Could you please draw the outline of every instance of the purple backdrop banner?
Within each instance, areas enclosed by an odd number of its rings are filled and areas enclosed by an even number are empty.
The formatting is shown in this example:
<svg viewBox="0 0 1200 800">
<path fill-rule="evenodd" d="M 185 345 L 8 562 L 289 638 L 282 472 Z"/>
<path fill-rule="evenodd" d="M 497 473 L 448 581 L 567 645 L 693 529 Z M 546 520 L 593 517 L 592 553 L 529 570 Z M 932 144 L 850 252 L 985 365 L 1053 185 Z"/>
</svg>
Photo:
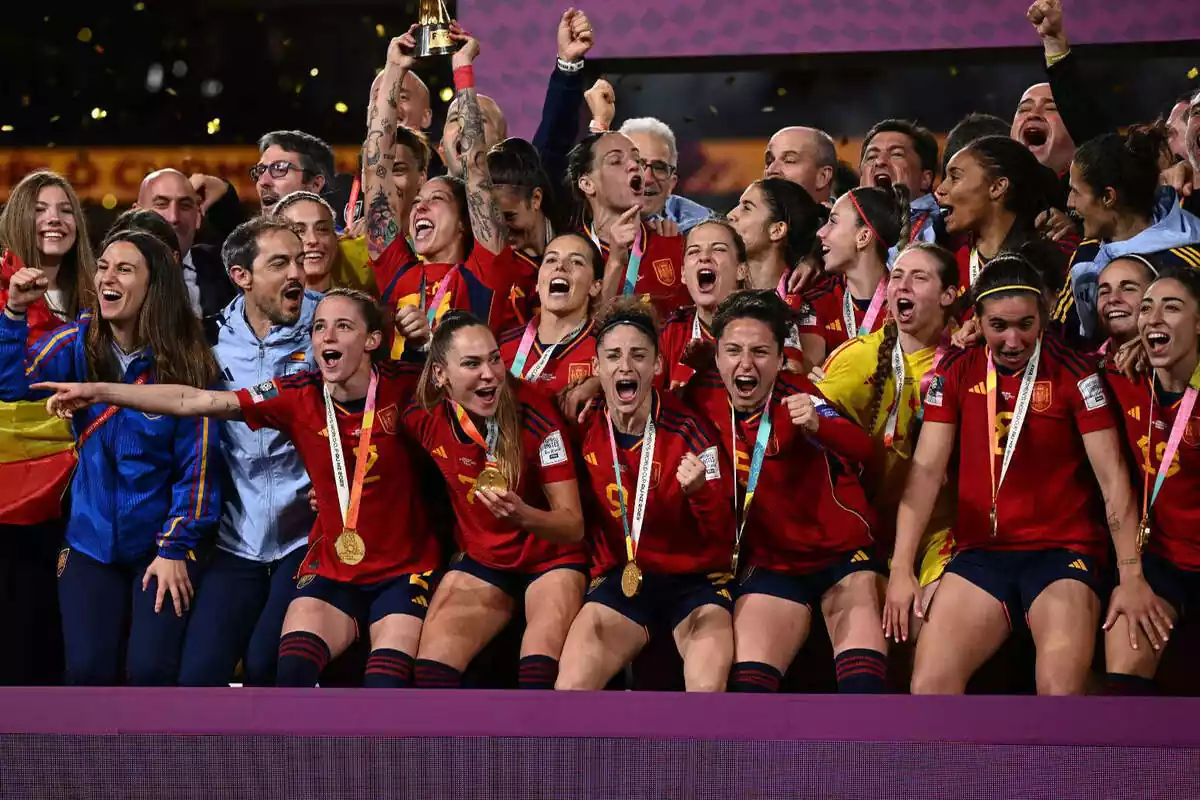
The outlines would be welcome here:
<svg viewBox="0 0 1200 800">
<path fill-rule="evenodd" d="M 654 3 L 643 0 L 600 0 L 578 4 L 593 22 L 597 40 L 591 58 L 679 58 L 714 55 L 863 52 L 1037 46 L 1037 36 L 1024 16 L 1030 0 L 670 0 Z M 531 138 L 539 119 L 548 73 L 554 66 L 556 26 L 568 0 L 458 0 L 458 17 L 483 43 L 478 82 L 482 91 L 496 98 L 505 110 L 512 134 Z M 1200 39 L 1200 16 L 1187 0 L 1066 0 L 1066 30 L 1074 43 L 1156 42 Z"/>
</svg>

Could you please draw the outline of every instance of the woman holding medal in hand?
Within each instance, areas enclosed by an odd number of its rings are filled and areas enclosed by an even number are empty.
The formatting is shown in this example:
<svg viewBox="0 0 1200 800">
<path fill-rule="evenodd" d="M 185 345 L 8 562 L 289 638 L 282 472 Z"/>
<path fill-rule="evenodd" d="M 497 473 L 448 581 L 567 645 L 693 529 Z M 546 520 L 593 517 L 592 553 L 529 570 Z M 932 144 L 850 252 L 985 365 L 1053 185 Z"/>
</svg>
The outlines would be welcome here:
<svg viewBox="0 0 1200 800">
<path fill-rule="evenodd" d="M 503 358 L 511 374 L 547 391 L 556 393 L 578 385 L 592 376 L 592 363 L 595 353 L 591 308 L 592 303 L 599 297 L 603 278 L 604 262 L 596 245 L 583 234 L 569 233 L 555 237 L 546 247 L 538 273 L 537 290 L 541 308 L 526 325 L 512 328 L 500 334 L 499 341 Z"/>
<path fill-rule="evenodd" d="M 58 393 L 47 402 L 50 412 L 62 414 L 97 402 L 154 414 L 242 419 L 253 429 L 271 427 L 286 433 L 293 441 L 315 487 L 319 514 L 280 639 L 277 683 L 281 686 L 315 686 L 326 663 L 346 650 L 368 624 L 371 646 L 363 685 L 378 688 L 409 686 L 433 573 L 440 563 L 440 548 L 430 529 L 417 487 L 417 449 L 399 425 L 400 412 L 410 400 L 419 374 L 417 366 L 383 360 L 384 318 L 373 298 L 355 290 L 335 289 L 327 293 L 315 311 L 311 345 L 320 370 L 277 379 L 238 392 L 210 391 L 171 385 L 140 386 L 100 383 L 43 385 Z M 418 341 L 429 334 L 419 313 L 404 332 Z"/>
<path fill-rule="evenodd" d="M 448 313 L 434 334 L 415 402 L 404 412 L 403 423 L 431 454 L 445 478 L 455 516 L 454 535 L 460 550 L 434 594 L 416 665 L 416 685 L 433 688 L 457 688 L 470 661 L 506 626 L 523 601 L 526 621 L 519 668 L 520 688 L 553 688 L 564 640 L 583 599 L 587 568 L 582 541 L 584 530 L 574 459 L 564 437 L 562 421 L 550 396 L 507 376 L 494 336 L 482 322 L 462 310 Z"/>
<path fill-rule="evenodd" d="M 737 292 L 719 306 L 712 327 L 717 340 L 716 365 L 698 374 L 686 387 L 685 402 L 719 424 L 721 441 L 736 468 L 738 489 L 732 488 L 737 517 L 733 570 L 741 564 L 734 617 L 736 660 L 729 682 L 730 691 L 774 692 L 810 632 L 812 614 L 818 606 L 826 621 L 834 651 L 839 692 L 876 693 L 884 691 L 886 645 L 880 628 L 879 566 L 872 555 L 874 516 L 859 480 L 859 464 L 873 456 L 873 442 L 858 425 L 840 416 L 806 377 L 783 372 L 783 347 L 791 315 L 787 305 L 771 290 Z"/>
<path fill-rule="evenodd" d="M 579 434 L 588 468 L 585 494 L 591 502 L 593 579 L 584 606 L 572 626 L 563 651 L 557 689 L 601 689 L 645 647 L 653 630 L 670 631 L 683 659 L 685 684 L 688 691 L 724 691 L 733 654 L 731 577 L 729 571 L 733 521 L 728 497 L 732 491 L 731 471 L 708 426 L 672 395 L 655 391 L 654 382 L 662 367 L 653 312 L 647 304 L 624 298 L 615 301 L 597 318 L 596 369 L 603 387 L 603 403 L 587 417 Z"/>
<path fill-rule="evenodd" d="M 1200 411 L 1195 404 L 1200 391 L 1200 276 L 1191 268 L 1169 268 L 1152 281 L 1141 304 L 1137 319 L 1140 335 L 1152 372 L 1132 380 L 1109 362 L 1106 375 L 1124 419 L 1126 436 L 1137 467 L 1135 483 L 1142 488 L 1140 537 L 1142 545 L 1142 569 L 1159 602 L 1150 604 L 1150 627 L 1124 611 L 1123 589 L 1117 588 L 1104 624 L 1108 693 L 1113 694 L 1154 694 L 1154 678 L 1171 631 L 1188 606 L 1200 602 L 1200 498 L 1193 480 L 1200 472 Z"/>
<path fill-rule="evenodd" d="M 1107 552 L 1102 529 L 1106 519 L 1118 559 L 1121 584 L 1114 596 L 1114 609 L 1147 628 L 1156 598 L 1142 575 L 1137 546 L 1137 516 L 1113 411 L 1096 367 L 1046 331 L 1046 291 L 1034 266 L 1017 254 L 1001 254 L 977 278 L 974 310 L 986 344 L 950 353 L 940 364 L 925 399 L 925 419 L 897 516 L 897 536 L 884 614 L 886 627 L 902 630 L 922 594 L 913 571 L 916 552 L 958 442 L 958 515 L 954 529 L 955 551 L 927 613 L 917 646 L 912 684 L 914 694 L 961 694 L 975 671 L 1000 648 L 1014 625 L 1027 624 L 1036 650 L 1036 682 L 1038 694 L 1082 694 L 1091 663 L 1100 609 L 1098 560 Z"/>
</svg>

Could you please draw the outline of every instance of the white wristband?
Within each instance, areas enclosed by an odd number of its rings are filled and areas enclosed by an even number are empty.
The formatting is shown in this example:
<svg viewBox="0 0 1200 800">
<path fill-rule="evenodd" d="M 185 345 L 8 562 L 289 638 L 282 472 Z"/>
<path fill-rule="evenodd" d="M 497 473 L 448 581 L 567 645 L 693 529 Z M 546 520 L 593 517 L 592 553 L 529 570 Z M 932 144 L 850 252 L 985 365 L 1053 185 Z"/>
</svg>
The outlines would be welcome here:
<svg viewBox="0 0 1200 800">
<path fill-rule="evenodd" d="M 557 58 L 557 68 L 562 71 L 568 73 L 575 73 L 581 71 L 584 67 L 585 63 L 583 59 L 571 62 L 561 58 Z"/>
</svg>

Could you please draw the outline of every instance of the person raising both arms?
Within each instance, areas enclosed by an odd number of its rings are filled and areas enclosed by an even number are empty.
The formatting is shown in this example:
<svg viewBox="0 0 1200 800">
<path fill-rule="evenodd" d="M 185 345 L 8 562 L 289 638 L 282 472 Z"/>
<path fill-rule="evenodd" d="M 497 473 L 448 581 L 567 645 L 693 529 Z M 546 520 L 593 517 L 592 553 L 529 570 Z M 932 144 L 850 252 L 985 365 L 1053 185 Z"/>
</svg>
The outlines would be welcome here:
<svg viewBox="0 0 1200 800">
<path fill-rule="evenodd" d="M 1109 694 L 1155 694 L 1154 676 L 1175 624 L 1200 598 L 1200 493 L 1194 483 L 1200 471 L 1200 410 L 1195 407 L 1200 385 L 1200 274 L 1190 267 L 1167 268 L 1151 283 L 1139 307 L 1137 319 L 1140 340 L 1152 372 L 1132 379 L 1109 363 L 1106 374 L 1124 423 L 1124 431 L 1135 466 L 1135 485 L 1141 489 L 1142 570 L 1160 603 L 1151 606 L 1153 626 L 1149 629 L 1111 610 L 1104 624 L 1107 685 Z"/>
<path fill-rule="evenodd" d="M 666 236 L 657 232 L 655 225 L 641 219 L 645 181 L 644 162 L 632 140 L 619 132 L 591 133 L 572 149 L 568 156 L 567 189 L 574 205 L 573 223 L 576 229 L 585 232 L 599 247 L 606 260 L 605 277 L 602 298 L 607 301 L 619 296 L 636 296 L 650 301 L 662 317 L 688 303 L 688 294 L 681 277 L 683 238 L 677 235 Z"/>
<path fill-rule="evenodd" d="M 66 413 L 96 403 L 157 414 L 245 421 L 253 429 L 274 428 L 292 439 L 316 490 L 318 516 L 283 625 L 276 671 L 279 686 L 315 687 L 326 664 L 347 649 L 367 627 L 371 645 L 363 686 L 382 688 L 409 686 L 434 572 L 441 563 L 440 549 L 428 522 L 427 510 L 419 494 L 417 448 L 401 425 L 400 414 L 413 395 L 419 374 L 418 366 L 383 359 L 384 314 L 372 298 L 356 290 L 334 289 L 318 304 L 312 326 L 312 348 L 319 370 L 270 380 L 239 391 L 207 391 L 186 386 L 130 386 L 108 383 L 44 384 L 57 394 L 47 402 L 51 412 Z M 429 335 L 420 316 L 405 332 L 417 342 Z"/>
<path fill-rule="evenodd" d="M 433 328 L 449 308 L 469 309 L 495 331 L 528 321 L 537 271 L 525 260 L 516 258 L 508 245 L 503 217 L 496 202 L 488 165 L 480 112 L 477 104 L 472 64 L 480 49 L 478 43 L 454 24 L 450 36 L 463 46 L 452 56 L 463 124 L 451 157 L 460 161 L 462 178 L 443 176 L 425 182 L 418 192 L 407 223 L 413 246 L 407 242 L 401 216 L 402 204 L 390 172 L 395 150 L 397 109 L 396 95 L 414 61 L 416 25 L 389 43 L 386 68 L 374 85 L 370 102 L 368 133 L 364 146 L 364 191 L 366 199 L 366 233 L 375 276 L 385 305 L 396 310 L 415 305 Z M 406 348 L 399 330 L 390 348 L 391 357 L 400 359 Z"/>
<path fill-rule="evenodd" d="M 958 269 L 954 254 L 932 243 L 916 242 L 902 250 L 887 278 L 889 319 L 881 330 L 846 342 L 829 356 L 818 388 L 830 404 L 869 432 L 875 444 L 875 455 L 869 462 L 864 482 L 871 505 L 881 517 L 875 545 L 880 556 L 889 556 L 894 542 L 896 513 L 907 479 L 923 416 L 923 403 L 939 364 L 949 351 L 949 331 L 957 303 Z M 914 566 L 924 591 L 922 599 L 927 608 L 951 553 L 950 529 L 954 521 L 954 494 L 944 485 L 920 541 Z M 886 636 L 900 642 L 899 632 L 887 629 Z M 916 639 L 916 629 L 909 627 L 910 639 Z"/>
<path fill-rule="evenodd" d="M 556 393 L 581 386 L 586 382 L 594 383 L 592 363 L 595 355 L 594 327 L 591 317 L 592 306 L 599 298 L 603 277 L 604 261 L 596 245 L 583 233 L 567 233 L 553 238 L 546 248 L 538 272 L 537 291 L 540 309 L 526 325 L 508 329 L 500 334 L 499 341 L 504 362 L 512 375 L 540 388 Z"/>
<path fill-rule="evenodd" d="M 840 344 L 854 337 L 868 334 L 883 327 L 886 316 L 888 254 L 890 249 L 909 240 L 909 215 L 906 186 L 898 183 L 889 190 L 877 188 L 854 188 L 837 200 L 825 224 L 817 233 L 825 271 L 837 279 L 810 293 L 807 299 L 813 311 L 808 325 L 801 325 L 800 332 L 814 340 L 809 356 L 818 364 Z"/>
<path fill-rule="evenodd" d="M 221 426 L 206 419 L 186 420 L 121 410 L 78 406 L 68 409 L 80 459 L 72 481 L 72 507 L 57 571 L 68 682 L 86 685 L 122 684 L 121 664 L 133 685 L 175 685 L 197 570 L 195 549 L 215 528 L 220 506 L 216 448 Z M 170 248 L 148 232 L 124 231 L 106 241 L 95 275 L 96 313 L 83 312 L 76 323 L 61 327 L 27 349 L 26 309 L 46 291 L 48 281 L 41 270 L 27 267 L 13 276 L 7 305 L 0 321 L 0 401 L 41 397 L 40 381 L 110 380 L 133 389 L 158 380 L 206 387 L 216 378 L 217 368 L 189 302 L 179 266 Z"/>
<path fill-rule="evenodd" d="M 662 368 L 652 307 L 632 298 L 617 298 L 597 317 L 597 372 L 603 386 L 603 400 L 577 433 L 578 446 L 589 466 L 583 492 L 588 508 L 593 581 L 563 649 L 557 689 L 601 689 L 644 648 L 655 631 L 672 635 L 683 661 L 685 688 L 690 691 L 724 691 L 733 655 L 730 559 L 733 540 L 732 473 L 708 424 L 671 394 L 654 390 L 655 376 Z"/>
<path fill-rule="evenodd" d="M 466 311 L 449 312 L 434 334 L 415 401 L 403 414 L 403 423 L 437 463 L 447 484 L 455 517 L 454 534 L 459 550 L 434 594 L 416 665 L 417 687 L 456 688 L 470 662 L 508 623 L 522 603 L 526 620 L 519 667 L 519 685 L 523 688 L 553 689 L 564 641 L 582 602 L 587 577 L 586 554 L 581 543 L 584 531 L 574 456 L 564 437 L 564 424 L 550 397 L 522 381 L 509 378 L 492 332 Z"/>
<path fill-rule="evenodd" d="M 1004 254 L 988 265 L 974 287 L 975 310 L 986 344 L 950 353 L 940 364 L 925 399 L 925 419 L 897 516 L 897 535 L 884 614 L 884 626 L 906 638 L 909 616 L 921 601 L 921 591 L 912 567 L 952 454 L 959 452 L 954 553 L 926 615 L 916 651 L 911 690 L 917 694 L 961 694 L 975 671 L 998 650 L 1016 625 L 1027 624 L 1036 650 L 1036 682 L 1038 694 L 1082 694 L 1091 663 L 1100 609 L 1100 559 L 1107 553 L 1102 529 L 1106 519 L 1118 560 L 1120 583 L 1110 605 L 1110 616 L 1124 614 L 1137 626 L 1153 629 L 1151 617 L 1163 612 L 1142 573 L 1136 543 L 1138 523 L 1127 468 L 1105 386 L 1094 365 L 1046 332 L 1045 288 L 1035 267 L 1020 256 Z"/>
<path fill-rule="evenodd" d="M 881 597 L 877 584 L 882 567 L 873 558 L 874 517 L 860 482 L 860 464 L 872 457 L 872 440 L 858 425 L 840 416 L 806 377 L 783 372 L 784 346 L 791 314 L 785 303 L 770 289 L 734 293 L 720 305 L 714 320 L 716 364 L 697 374 L 684 391 L 684 403 L 718 424 L 723 451 L 734 466 L 735 547 L 732 565 L 738 579 L 734 621 L 735 661 L 729 683 L 730 691 L 773 692 L 809 635 L 813 614 L 819 608 L 825 619 L 833 647 L 839 691 L 858 693 L 883 692 L 886 646 L 880 624 Z"/>
</svg>

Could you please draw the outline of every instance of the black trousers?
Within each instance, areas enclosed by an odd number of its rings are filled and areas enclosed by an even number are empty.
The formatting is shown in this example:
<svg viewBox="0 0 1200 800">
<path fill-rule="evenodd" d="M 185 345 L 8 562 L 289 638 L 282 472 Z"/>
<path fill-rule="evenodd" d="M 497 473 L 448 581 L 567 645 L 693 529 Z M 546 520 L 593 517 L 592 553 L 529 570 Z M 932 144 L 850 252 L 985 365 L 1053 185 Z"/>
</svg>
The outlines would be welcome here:
<svg viewBox="0 0 1200 800">
<path fill-rule="evenodd" d="M 0 653 L 0 685 L 59 685 L 64 681 L 64 651 L 56 581 L 58 554 L 62 546 L 66 520 L 61 519 L 30 526 L 0 525 Z"/>
</svg>

